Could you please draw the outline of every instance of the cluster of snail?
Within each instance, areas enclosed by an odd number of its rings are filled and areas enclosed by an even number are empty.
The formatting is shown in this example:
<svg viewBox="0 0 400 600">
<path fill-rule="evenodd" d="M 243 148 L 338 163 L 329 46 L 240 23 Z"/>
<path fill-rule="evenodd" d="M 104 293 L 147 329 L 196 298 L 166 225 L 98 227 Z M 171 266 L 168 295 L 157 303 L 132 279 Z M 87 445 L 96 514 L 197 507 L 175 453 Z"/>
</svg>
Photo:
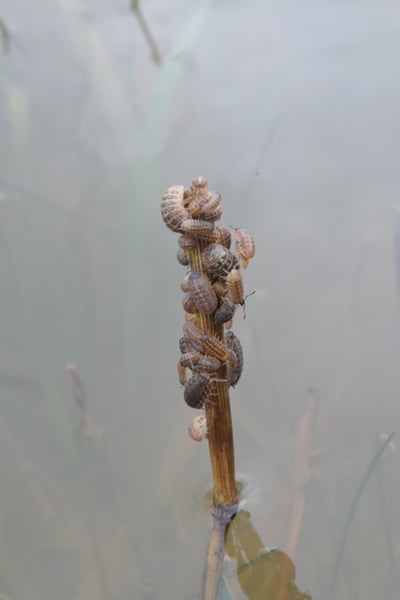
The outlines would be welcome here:
<svg viewBox="0 0 400 600">
<path fill-rule="evenodd" d="M 197 177 L 187 190 L 181 185 L 169 187 L 163 195 L 161 206 L 162 218 L 169 229 L 180 234 L 177 256 L 179 263 L 190 268 L 190 253 L 197 249 L 201 254 L 201 266 L 188 272 L 181 283 L 181 288 L 184 293 L 182 302 L 185 313 L 185 323 L 179 344 L 181 355 L 177 364 L 179 381 L 184 387 L 184 399 L 190 407 L 204 410 L 205 405 L 213 397 L 218 372 L 222 365 L 226 365 L 226 381 L 233 387 L 239 381 L 243 367 L 243 354 L 240 340 L 230 329 L 237 305 L 244 307 L 245 301 L 241 270 L 246 268 L 255 251 L 254 240 L 244 228 L 234 229 L 214 224 L 222 217 L 221 195 L 208 189 L 208 181 L 203 177 Z M 207 438 L 207 422 L 203 413 L 191 421 L 188 428 L 189 436 L 197 442 Z M 218 339 L 214 334 L 203 332 L 196 322 L 196 316 L 200 313 L 210 316 L 216 325 L 224 328 L 223 339 Z M 235 242 L 235 254 L 230 250 L 232 236 Z M 188 369 L 191 374 L 188 378 Z"/>
</svg>

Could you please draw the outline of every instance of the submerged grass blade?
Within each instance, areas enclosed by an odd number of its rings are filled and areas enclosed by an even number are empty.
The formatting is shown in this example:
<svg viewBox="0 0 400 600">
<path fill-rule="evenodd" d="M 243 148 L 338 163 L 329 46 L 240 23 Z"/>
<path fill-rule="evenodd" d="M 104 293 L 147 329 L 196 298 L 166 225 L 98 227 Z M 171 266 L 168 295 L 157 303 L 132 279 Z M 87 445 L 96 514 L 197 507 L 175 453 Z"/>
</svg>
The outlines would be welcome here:
<svg viewBox="0 0 400 600">
<path fill-rule="evenodd" d="M 170 54 L 163 60 L 148 108 L 141 117 L 135 146 L 136 152 L 131 186 L 133 201 L 129 218 L 131 231 L 136 233 L 129 238 L 129 265 L 135 264 L 136 257 L 147 256 L 149 263 L 152 259 L 152 253 L 158 252 L 153 239 L 148 234 L 148 224 L 152 225 L 158 206 L 154 201 L 159 192 L 161 185 L 162 161 L 164 157 L 165 146 L 173 123 L 171 116 L 178 91 L 189 58 L 212 5 L 212 0 L 199 0 L 182 26 Z M 146 324 L 142 317 L 145 311 L 148 295 L 139 295 L 137 290 L 148 289 L 148 268 L 137 268 L 134 277 L 129 276 L 129 287 L 127 293 L 126 338 L 126 362 L 129 366 L 128 373 L 132 373 L 132 366 L 136 361 L 136 353 L 139 346 L 138 340 L 147 336 Z M 139 219 L 141 227 L 136 227 Z M 133 384 L 127 383 L 130 388 Z"/>
<path fill-rule="evenodd" d="M 382 470 L 380 462 L 376 470 L 376 479 L 378 496 L 378 500 L 380 507 L 383 530 L 386 547 L 388 566 L 388 572 L 387 577 L 393 590 L 400 590 L 400 575 L 397 563 L 396 554 L 396 545 L 394 532 L 391 523 L 390 515 L 388 509 L 387 501 L 384 484 L 385 484 Z"/>
<path fill-rule="evenodd" d="M 200 0 L 197 4 L 182 27 L 172 50 L 163 62 L 162 68 L 156 84 L 153 96 L 144 118 L 144 125 L 138 149 L 142 161 L 150 161 L 159 155 L 165 146 L 170 129 L 172 125 L 171 114 L 179 83 L 185 69 L 187 61 L 196 42 L 212 4 L 212 0 Z"/>
<path fill-rule="evenodd" d="M 367 466 L 357 486 L 346 516 L 339 542 L 334 564 L 330 587 L 329 596 L 330 600 L 334 600 L 336 595 L 337 580 L 352 522 L 361 498 L 370 478 L 379 462 L 386 449 L 389 445 L 396 432 L 393 432 L 376 451 Z"/>
<path fill-rule="evenodd" d="M 48 355 L 42 341 L 42 336 L 37 328 L 36 320 L 29 304 L 29 297 L 24 287 L 23 279 L 20 275 L 11 250 L 6 239 L 5 232 L 0 228 L 0 254 L 2 255 L 9 280 L 14 289 L 16 301 L 19 306 L 22 321 L 24 325 L 31 348 L 31 353 L 38 375 L 39 382 L 43 388 L 43 392 L 49 412 L 52 416 L 54 426 L 57 430 L 60 444 L 64 450 L 66 460 L 72 466 L 76 466 L 76 453 L 73 441 L 72 433 L 59 389 L 51 368 Z"/>
<path fill-rule="evenodd" d="M 221 583 L 221 578 L 225 553 L 225 535 L 226 529 L 233 515 L 236 513 L 238 505 L 233 506 L 221 505 L 212 507 L 211 512 L 213 519 L 213 525 L 209 540 L 205 570 L 205 583 L 203 596 L 204 600 L 215 600 L 220 596 L 221 590 L 227 591 L 227 586 Z"/>
<path fill-rule="evenodd" d="M 139 0 L 131 0 L 131 8 L 137 18 L 138 24 L 142 32 L 151 51 L 152 57 L 154 61 L 157 65 L 161 65 L 162 61 L 161 54 L 155 39 L 144 17 L 139 4 Z"/>
<path fill-rule="evenodd" d="M 0 17 L 0 38 L 1 42 L 2 50 L 4 53 L 8 53 L 10 49 L 11 36 L 8 28 L 4 20 Z"/>
</svg>

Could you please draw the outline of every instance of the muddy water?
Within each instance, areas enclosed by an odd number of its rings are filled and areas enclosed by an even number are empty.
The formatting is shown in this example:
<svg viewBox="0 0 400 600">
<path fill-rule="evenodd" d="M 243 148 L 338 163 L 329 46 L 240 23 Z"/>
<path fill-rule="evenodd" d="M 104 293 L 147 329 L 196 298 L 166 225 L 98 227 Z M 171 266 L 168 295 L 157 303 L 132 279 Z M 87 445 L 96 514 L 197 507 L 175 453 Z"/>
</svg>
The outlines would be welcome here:
<svg viewBox="0 0 400 600">
<path fill-rule="evenodd" d="M 0 591 L 13 599 L 197 598 L 201 587 L 206 543 L 211 522 L 203 501 L 211 483 L 206 447 L 189 441 L 185 427 L 193 415 L 183 401 L 175 366 L 182 323 L 179 284 L 184 270 L 175 260 L 177 238 L 160 222 L 159 203 L 163 188 L 203 173 L 223 196 L 224 224 L 249 228 L 256 240 L 256 255 L 245 274 L 246 289 L 258 291 L 248 301 L 246 321 L 237 314 L 234 327 L 245 349 L 245 372 L 232 397 L 238 478 L 244 484 L 244 507 L 262 544 L 289 552 L 296 566 L 296 585 L 316 598 L 397 598 L 399 593 L 398 442 L 395 436 L 354 506 L 359 483 L 385 436 L 399 428 L 399 375 L 400 325 L 395 204 L 399 204 L 399 84 L 395 74 L 399 48 L 399 9 L 394 3 L 288 2 L 282 3 L 141 2 L 142 14 L 164 60 L 160 68 L 152 59 L 152 50 L 129 3 L 42 0 L 31 5 L 4 0 L 0 14 L 10 36 L 0 56 L 1 373 L 1 554 Z M 85 430 L 64 368 L 68 362 L 76 365 L 85 388 L 91 428 Z M 245 598 L 232 558 L 225 575 L 234 598 Z M 310 410 L 310 387 L 318 397 L 318 411 Z M 101 452 L 93 435 L 103 429 Z"/>
</svg>

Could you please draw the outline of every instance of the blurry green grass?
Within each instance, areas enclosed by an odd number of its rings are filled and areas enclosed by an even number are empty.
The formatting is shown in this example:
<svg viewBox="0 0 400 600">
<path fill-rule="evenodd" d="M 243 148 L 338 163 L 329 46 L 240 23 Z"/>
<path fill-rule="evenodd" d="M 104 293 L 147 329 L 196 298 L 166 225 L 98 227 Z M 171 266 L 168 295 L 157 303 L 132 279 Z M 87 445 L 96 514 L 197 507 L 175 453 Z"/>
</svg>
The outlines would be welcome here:
<svg viewBox="0 0 400 600">
<path fill-rule="evenodd" d="M 4 20 L 0 15 L 0 40 L 2 48 L 2 51 L 5 53 L 9 52 L 10 46 L 10 33 L 8 28 Z"/>
<path fill-rule="evenodd" d="M 132 198 L 131 213 L 129 218 L 131 234 L 130 238 L 129 261 L 135 265 L 135 257 L 146 256 L 146 263 L 151 265 L 158 249 L 154 247 L 154 240 L 147 234 L 154 226 L 155 219 L 161 219 L 160 206 L 162 193 L 163 165 L 168 137 L 171 130 L 174 105 L 188 61 L 194 48 L 213 3 L 212 0 L 199 0 L 178 32 L 171 51 L 163 61 L 156 80 L 153 94 L 138 126 L 138 135 L 136 139 L 132 181 Z M 138 339 L 145 339 L 147 324 L 142 319 L 149 296 L 144 293 L 138 299 L 138 289 L 145 290 L 148 280 L 148 271 L 145 264 L 141 264 L 134 277 L 130 277 L 127 302 L 128 308 L 127 319 L 126 358 L 130 373 L 135 362 L 135 354 L 140 346 Z M 171 185 L 183 182 L 170 182 Z M 138 220 L 142 226 L 137 226 Z M 132 384 L 127 385 L 132 388 Z"/>
<path fill-rule="evenodd" d="M 25 330 L 27 342 L 30 346 L 31 356 L 43 394 L 47 404 L 47 408 L 52 417 L 53 424 L 58 433 L 58 439 L 64 450 L 67 460 L 71 466 L 76 463 L 77 456 L 72 435 L 72 430 L 65 409 L 60 391 L 51 369 L 49 357 L 45 349 L 41 333 L 38 328 L 37 320 L 32 312 L 29 300 L 29 295 L 24 288 L 23 278 L 18 270 L 11 248 L 8 243 L 5 232 L 0 226 L 0 250 L 6 270 L 6 279 L 5 284 L 13 287 L 16 303 L 20 313 L 21 321 Z"/>
<path fill-rule="evenodd" d="M 140 126 L 140 136 L 130 139 L 132 154 L 132 199 L 130 248 L 131 258 L 152 247 L 153 240 L 148 238 L 146 226 L 137 228 L 137 223 L 158 217 L 161 193 L 160 186 L 163 158 L 172 123 L 174 104 L 187 64 L 212 4 L 212 0 L 202 0 L 196 2 L 191 13 L 180 29 L 172 48 L 158 72 L 153 95 Z M 76 502 L 72 509 L 85 525 L 100 589 L 99 597 L 106 598 L 110 596 L 104 570 L 100 539 L 92 509 L 93 498 L 85 480 L 85 463 L 81 460 L 60 388 L 51 366 L 51 357 L 29 297 L 29 290 L 24 280 L 24 274 L 13 251 L 12 241 L 5 230 L 0 227 L 0 247 L 7 286 L 12 288 L 34 367 L 34 374 L 44 398 L 58 442 L 62 448 L 64 461 L 72 470 L 78 490 Z M 97 99 L 105 125 L 115 129 L 115 160 L 130 158 L 124 153 L 128 146 L 119 146 L 119 129 L 125 122 L 127 130 L 133 132 L 136 126 L 131 110 L 129 98 L 125 97 L 106 45 L 91 23 L 77 17 L 67 0 L 58 0 L 57 5 L 61 7 L 67 28 L 71 35 L 71 46 L 83 64 Z M 29 150 L 30 138 L 29 128 L 33 115 L 29 108 L 29 100 L 19 88 L 10 87 L 11 83 L 7 82 L 8 111 L 15 155 L 19 155 Z M 7 541 L 4 537 L 0 547 L 0 555 L 10 591 L 15 597 L 39 598 L 41 583 L 30 579 L 29 570 L 24 571 L 15 555 L 9 553 Z M 133 328 L 143 336 L 140 302 L 148 302 L 145 287 L 139 299 L 137 290 L 144 272 L 130 279 L 130 296 L 134 301 L 128 304 Z M 4 373 L 3 385 L 20 387 L 26 383 Z M 134 353 L 138 335 L 133 336 L 128 332 L 129 347 Z M 60 539 L 60 545 L 68 543 Z M 2 35 L 6 31 L 2 26 Z M 140 213 L 138 218 L 138 200 Z"/>
<path fill-rule="evenodd" d="M 340 537 L 336 554 L 334 564 L 328 597 L 332 600 L 336 599 L 337 582 L 341 567 L 347 542 L 350 532 L 352 523 L 361 499 L 369 481 L 385 451 L 388 447 L 396 432 L 393 432 L 377 449 L 373 455 L 359 481 L 350 504 L 347 511 L 346 516 Z"/>
</svg>

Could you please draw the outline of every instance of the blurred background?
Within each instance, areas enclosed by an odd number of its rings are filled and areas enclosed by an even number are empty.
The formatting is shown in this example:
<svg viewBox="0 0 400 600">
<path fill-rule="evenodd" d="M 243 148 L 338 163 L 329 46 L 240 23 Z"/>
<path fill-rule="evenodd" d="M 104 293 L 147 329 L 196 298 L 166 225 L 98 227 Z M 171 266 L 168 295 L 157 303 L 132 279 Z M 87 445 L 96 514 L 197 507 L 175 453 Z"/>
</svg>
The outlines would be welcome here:
<svg viewBox="0 0 400 600">
<path fill-rule="evenodd" d="M 245 372 L 231 395 L 238 479 L 243 486 L 242 503 L 264 544 L 287 552 L 296 565 L 296 585 L 315 599 L 372 600 L 400 597 L 399 438 L 387 436 L 400 428 L 400 224 L 399 201 L 400 107 L 400 8 L 397 2 L 286 1 L 148 0 L 38 0 L 34 2 L 3 0 L 0 12 L 0 592 L 10 600 L 159 600 L 199 599 L 210 520 L 205 499 L 212 484 L 207 446 L 191 442 L 185 428 L 195 413 L 185 405 L 175 369 L 183 321 L 180 282 L 186 270 L 176 262 L 177 238 L 161 221 L 160 202 L 164 188 L 204 175 L 223 198 L 223 225 L 248 228 L 256 240 L 256 256 L 243 276 L 247 291 L 257 290 L 248 300 L 246 320 L 238 310 L 233 327 L 244 348 Z M 225 577 L 234 599 L 247 598 L 236 581 L 234 566 L 226 560 Z M 292 521 L 296 499 L 300 498 L 300 533 L 293 539 Z"/>
</svg>

